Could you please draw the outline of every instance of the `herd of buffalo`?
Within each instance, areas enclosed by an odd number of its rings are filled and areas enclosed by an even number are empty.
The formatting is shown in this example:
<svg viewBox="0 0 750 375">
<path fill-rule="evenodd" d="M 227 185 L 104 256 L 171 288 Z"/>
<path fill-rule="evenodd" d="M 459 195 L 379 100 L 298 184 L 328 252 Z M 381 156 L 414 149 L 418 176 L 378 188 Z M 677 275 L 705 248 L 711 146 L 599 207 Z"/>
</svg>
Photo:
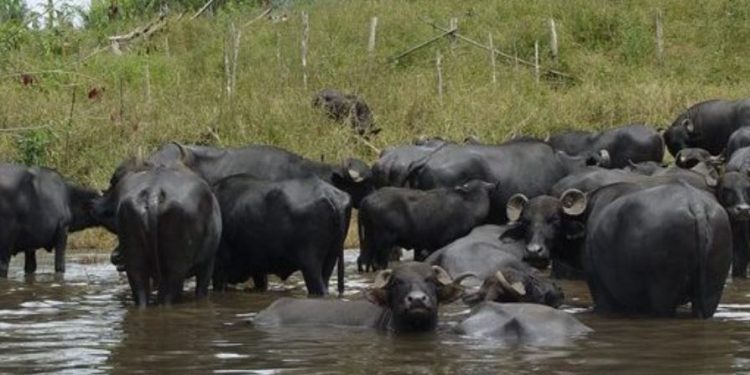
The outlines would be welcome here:
<svg viewBox="0 0 750 375">
<path fill-rule="evenodd" d="M 230 149 L 169 143 L 145 158 L 132 158 L 119 164 L 104 192 L 72 185 L 52 169 L 0 164 L 0 277 L 7 278 L 10 255 L 25 252 L 25 273 L 36 271 L 35 249 L 55 250 L 55 272 L 64 272 L 67 233 L 101 225 L 119 237 L 111 262 L 127 274 L 135 304 L 145 308 L 155 288 L 157 304 L 170 304 L 180 299 L 185 279 L 196 276 L 196 297 L 205 297 L 211 284 L 216 292 L 251 279 L 256 289 L 266 289 L 270 273 L 283 279 L 300 270 L 309 295 L 325 295 L 335 267 L 339 293 L 344 291 L 344 242 L 351 222 L 352 208 L 356 208 L 360 253 L 357 263 L 360 272 L 379 271 L 365 301 L 281 298 L 256 316 L 254 324 L 275 326 L 296 324 L 362 326 L 395 331 L 424 331 L 436 328 L 438 305 L 461 299 L 475 309 L 456 329 L 464 333 L 546 340 L 587 332 L 588 328 L 566 313 L 555 309 L 564 302 L 563 291 L 539 271 L 551 266 L 551 278 L 580 278 L 587 282 L 597 313 L 673 317 L 678 307 L 689 302 L 693 317 L 710 318 L 717 308 L 731 266 L 733 277 L 746 277 L 750 247 L 750 99 L 733 101 L 710 100 L 691 107 L 662 132 L 638 123 L 599 132 L 566 131 L 543 140 L 522 136 L 497 145 L 426 138 L 384 150 L 373 166 L 352 158 L 337 165 L 310 160 L 274 146 L 256 145 Z M 414 261 L 388 266 L 404 249 L 414 250 Z M 676 161 L 672 166 L 663 163 L 665 145 Z M 349 97 L 349 112 L 359 112 L 356 97 Z M 327 97 L 319 96 L 314 104 L 328 106 Z"/>
</svg>

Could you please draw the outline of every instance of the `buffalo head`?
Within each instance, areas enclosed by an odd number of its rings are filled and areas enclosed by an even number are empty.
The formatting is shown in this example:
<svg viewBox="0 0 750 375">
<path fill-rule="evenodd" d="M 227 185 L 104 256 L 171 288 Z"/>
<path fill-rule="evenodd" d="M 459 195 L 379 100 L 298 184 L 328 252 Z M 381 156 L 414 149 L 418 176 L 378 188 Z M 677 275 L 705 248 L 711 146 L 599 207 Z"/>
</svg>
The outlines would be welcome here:
<svg viewBox="0 0 750 375">
<path fill-rule="evenodd" d="M 369 301 L 389 309 L 392 315 L 392 327 L 397 331 L 428 331 L 434 329 L 437 323 L 438 315 L 438 304 L 443 303 L 450 303 L 461 297 L 463 289 L 460 285 L 460 280 L 471 275 L 462 275 L 453 280 L 443 268 L 435 265 L 431 266 L 423 263 L 406 263 L 399 266 L 379 272 L 367 297 Z"/>
<path fill-rule="evenodd" d="M 501 239 L 506 238 L 517 240 L 523 240 L 527 243 L 525 251 L 525 260 L 534 265 L 542 268 L 546 266 L 552 252 L 556 251 L 561 245 L 561 240 L 580 238 L 584 231 L 583 224 L 573 218 L 583 214 L 586 208 L 587 200 L 584 193 L 576 189 L 569 189 L 558 198 L 550 196 L 540 196 L 529 200 L 524 194 L 515 194 L 507 201 L 506 214 L 511 224 L 510 228 L 501 235 Z"/>
</svg>

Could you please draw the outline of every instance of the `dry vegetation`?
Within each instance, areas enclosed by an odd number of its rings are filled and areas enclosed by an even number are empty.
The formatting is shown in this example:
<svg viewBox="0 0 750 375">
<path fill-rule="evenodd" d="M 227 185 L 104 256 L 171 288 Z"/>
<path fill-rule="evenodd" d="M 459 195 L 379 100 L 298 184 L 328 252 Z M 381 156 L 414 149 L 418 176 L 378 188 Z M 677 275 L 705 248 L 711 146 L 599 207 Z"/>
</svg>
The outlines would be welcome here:
<svg viewBox="0 0 750 375">
<path fill-rule="evenodd" d="M 204 142 L 226 146 L 260 143 L 276 144 L 312 158 L 334 161 L 353 155 L 372 162 L 377 155 L 310 106 L 312 93 L 329 86 L 359 92 L 369 102 L 383 131 L 373 142 L 379 147 L 406 142 L 419 134 L 438 135 L 459 140 L 472 133 L 487 142 L 500 142 L 513 132 L 540 135 L 566 128 L 599 129 L 630 122 L 646 122 L 662 128 L 690 103 L 714 97 L 734 98 L 748 96 L 750 21 L 750 1 L 714 0 L 695 4 L 678 0 L 617 2 L 604 0 L 528 1 L 377 0 L 292 1 L 292 6 L 274 11 L 273 16 L 287 15 L 287 21 L 273 22 L 266 19 L 242 26 L 263 11 L 258 7 L 225 5 L 217 14 L 170 22 L 165 30 L 146 41 L 135 42 L 122 56 L 105 49 L 92 55 L 99 46 L 107 46 L 108 35 L 125 33 L 149 20 L 117 22 L 95 29 L 69 30 L 25 36 L 16 47 L 0 52 L 0 128 L 45 127 L 25 132 L 0 132 L 0 154 L 4 159 L 37 161 L 53 166 L 80 183 L 103 187 L 117 162 L 142 147 L 145 153 L 168 141 Z M 458 17 L 460 33 L 486 44 L 489 32 L 493 34 L 496 48 L 532 61 L 535 41 L 539 41 L 542 68 L 555 68 L 576 77 L 565 81 L 546 75 L 537 83 L 532 70 L 498 58 L 498 83 L 492 84 L 488 52 L 459 41 L 454 49 L 447 38 L 393 63 L 387 58 L 440 33 L 421 20 L 431 19 L 447 27 L 450 17 Z M 229 27 L 233 22 L 241 32 L 234 97 L 229 98 L 225 90 L 224 51 Z M 303 10 L 310 14 L 309 86 L 304 88 L 300 60 Z M 664 14 L 664 62 L 657 60 L 654 19 L 658 9 Z M 366 51 L 370 17 L 379 16 L 375 62 L 369 63 Z M 560 48 L 558 63 L 550 58 L 548 18 L 555 18 Z M 441 104 L 436 91 L 435 51 L 442 52 L 445 93 Z M 21 73 L 33 75 L 34 84 L 22 84 Z M 87 94 L 95 87 L 102 94 L 90 100 Z"/>
</svg>

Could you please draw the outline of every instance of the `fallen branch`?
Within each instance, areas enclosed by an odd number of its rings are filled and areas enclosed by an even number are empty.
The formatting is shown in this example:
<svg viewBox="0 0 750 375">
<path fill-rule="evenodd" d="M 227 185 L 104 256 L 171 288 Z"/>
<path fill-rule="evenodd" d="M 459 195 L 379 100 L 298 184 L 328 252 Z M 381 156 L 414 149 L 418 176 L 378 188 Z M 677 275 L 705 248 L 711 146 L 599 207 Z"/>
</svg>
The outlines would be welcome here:
<svg viewBox="0 0 750 375">
<path fill-rule="evenodd" d="M 367 140 L 361 136 L 357 135 L 355 135 L 356 140 L 357 139 L 366 146 L 373 150 L 378 156 L 382 152 L 381 149 L 380 149 Z"/>
<path fill-rule="evenodd" d="M 190 19 L 193 20 L 195 19 L 205 12 L 215 1 L 216 0 L 210 0 L 200 8 Z"/>
<path fill-rule="evenodd" d="M 137 28 L 129 33 L 121 35 L 112 36 L 108 38 L 111 43 L 112 51 L 116 54 L 121 54 L 122 52 L 120 47 L 125 44 L 141 37 L 148 37 L 166 25 L 167 21 L 165 14 L 161 14 L 158 19 L 155 20 L 144 26 Z M 182 14 L 177 18 L 178 19 L 182 18 Z"/>
<path fill-rule="evenodd" d="M 272 10 L 272 8 L 270 7 L 263 12 L 254 18 L 242 25 L 242 28 L 246 27 L 250 25 L 260 19 L 261 19 L 269 14 Z"/>
<path fill-rule="evenodd" d="M 443 33 L 432 38 L 409 49 L 390 58 L 391 61 L 396 61 L 401 58 L 418 50 L 439 40 L 447 36 L 456 34 L 457 29 L 453 29 L 449 30 L 443 30 Z"/>
<path fill-rule="evenodd" d="M 507 60 L 522 64 L 532 68 L 536 66 L 533 62 L 524 60 L 503 52 L 495 48 L 490 49 L 488 46 L 460 34 L 454 30 L 449 30 L 436 24 L 435 22 L 420 18 L 420 20 L 436 29 L 447 33 L 451 33 L 458 38 L 477 47 L 494 53 L 507 59 Z M 551 74 L 570 79 L 575 79 L 575 77 L 569 74 L 552 69 L 547 69 L 546 72 Z"/>
</svg>

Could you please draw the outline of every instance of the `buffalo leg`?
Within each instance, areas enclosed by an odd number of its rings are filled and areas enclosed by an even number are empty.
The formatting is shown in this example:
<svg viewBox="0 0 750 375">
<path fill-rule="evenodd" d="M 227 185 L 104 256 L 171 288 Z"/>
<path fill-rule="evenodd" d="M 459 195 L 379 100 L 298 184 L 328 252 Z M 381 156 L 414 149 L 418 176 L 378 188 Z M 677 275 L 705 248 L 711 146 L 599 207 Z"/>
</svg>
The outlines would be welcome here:
<svg viewBox="0 0 750 375">
<path fill-rule="evenodd" d="M 748 222 L 742 221 L 732 220 L 733 248 L 732 277 L 747 278 L 748 254 L 750 244 L 748 240 Z"/>
<path fill-rule="evenodd" d="M 326 294 L 327 289 L 326 287 L 319 269 L 314 269 L 314 267 L 310 267 L 302 270 L 303 275 L 308 292 L 309 296 L 310 295 L 322 296 Z"/>
<path fill-rule="evenodd" d="M 260 291 L 266 291 L 268 287 L 268 278 L 267 274 L 255 274 L 252 276 L 254 285 L 254 289 Z"/>
<path fill-rule="evenodd" d="M 171 277 L 162 277 L 159 288 L 159 292 L 158 299 L 159 304 L 170 305 L 178 302 L 181 298 L 183 290 L 184 284 L 184 280 L 180 277 L 169 276 Z"/>
<path fill-rule="evenodd" d="M 26 250 L 24 256 L 24 270 L 26 274 L 34 274 L 37 268 L 36 254 L 35 250 Z"/>
<path fill-rule="evenodd" d="M 148 278 L 144 280 L 143 275 L 136 275 L 132 270 L 127 272 L 128 279 L 131 289 L 135 305 L 141 308 L 146 308 L 148 301 L 148 297 L 150 293 L 150 287 Z"/>
<path fill-rule="evenodd" d="M 214 270 L 214 266 L 215 258 L 211 256 L 211 259 L 207 261 L 202 265 L 199 268 L 196 274 L 196 289 L 195 291 L 196 299 L 201 299 L 207 297 L 208 293 L 208 288 L 212 278 L 212 274 Z"/>
<path fill-rule="evenodd" d="M 5 251 L 1 249 L 0 250 L 0 278 L 7 278 L 8 276 L 9 265 L 10 259 L 10 252 L 6 249 Z"/>
<path fill-rule="evenodd" d="M 58 236 L 57 241 L 55 248 L 54 262 L 55 272 L 58 273 L 65 273 L 65 256 L 66 248 L 68 233 L 68 229 L 69 228 L 65 227 L 60 229 Z"/>
</svg>

